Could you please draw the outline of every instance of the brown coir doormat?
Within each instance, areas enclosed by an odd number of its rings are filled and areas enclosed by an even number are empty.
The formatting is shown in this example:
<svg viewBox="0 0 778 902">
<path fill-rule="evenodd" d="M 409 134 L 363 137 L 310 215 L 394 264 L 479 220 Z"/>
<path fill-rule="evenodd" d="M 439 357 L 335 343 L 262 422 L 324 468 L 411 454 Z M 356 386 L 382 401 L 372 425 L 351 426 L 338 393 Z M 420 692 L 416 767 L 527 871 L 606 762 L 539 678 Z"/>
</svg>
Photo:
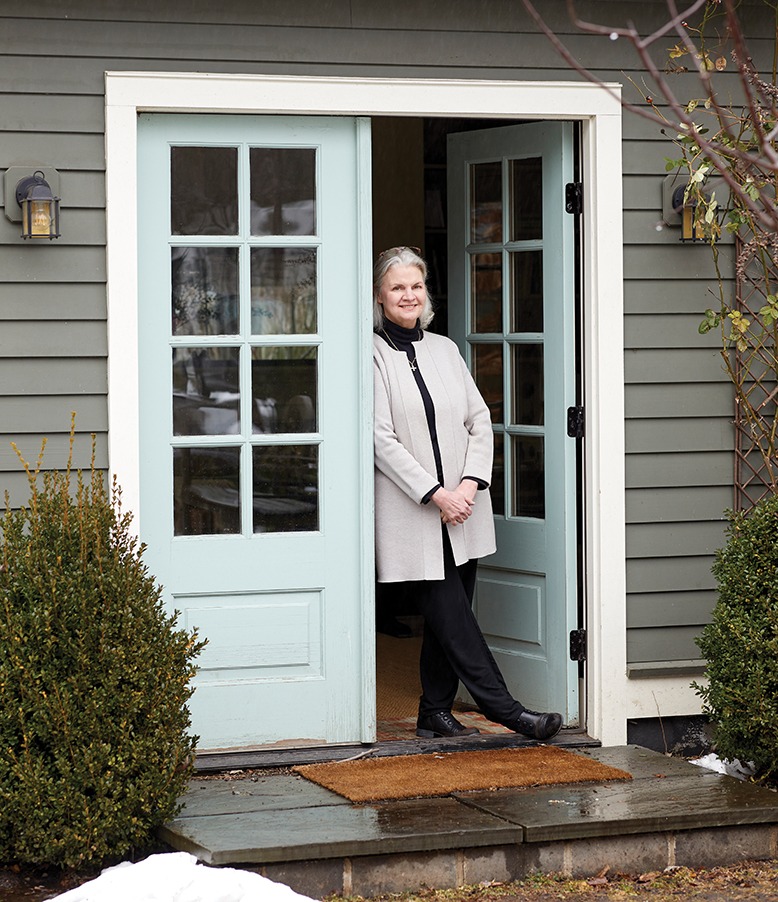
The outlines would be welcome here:
<svg viewBox="0 0 778 902">
<path fill-rule="evenodd" d="M 293 770 L 307 779 L 335 792 L 354 802 L 365 802 L 422 797 L 444 796 L 459 791 L 537 786 L 572 783 L 632 780 L 630 773 L 600 763 L 584 756 L 551 746 L 526 748 L 400 756 L 296 766 Z"/>
</svg>

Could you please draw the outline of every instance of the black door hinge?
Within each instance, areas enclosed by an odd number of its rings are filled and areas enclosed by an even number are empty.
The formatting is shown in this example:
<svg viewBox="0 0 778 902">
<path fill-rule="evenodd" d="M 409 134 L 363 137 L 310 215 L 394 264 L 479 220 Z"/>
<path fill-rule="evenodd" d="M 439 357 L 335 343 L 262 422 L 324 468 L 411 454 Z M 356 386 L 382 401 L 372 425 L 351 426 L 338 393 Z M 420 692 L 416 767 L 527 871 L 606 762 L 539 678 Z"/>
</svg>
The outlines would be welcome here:
<svg viewBox="0 0 778 902">
<path fill-rule="evenodd" d="M 587 643 L 586 630 L 582 628 L 571 631 L 569 638 L 570 660 L 578 662 L 583 662 L 587 660 Z"/>
<path fill-rule="evenodd" d="M 565 209 L 567 213 L 574 215 L 578 215 L 582 213 L 583 205 L 583 187 L 582 182 L 572 182 L 566 184 L 565 191 Z"/>
<path fill-rule="evenodd" d="M 579 439 L 584 437 L 585 429 L 585 422 L 584 409 L 581 405 L 567 408 L 567 434 L 569 437 Z"/>
</svg>

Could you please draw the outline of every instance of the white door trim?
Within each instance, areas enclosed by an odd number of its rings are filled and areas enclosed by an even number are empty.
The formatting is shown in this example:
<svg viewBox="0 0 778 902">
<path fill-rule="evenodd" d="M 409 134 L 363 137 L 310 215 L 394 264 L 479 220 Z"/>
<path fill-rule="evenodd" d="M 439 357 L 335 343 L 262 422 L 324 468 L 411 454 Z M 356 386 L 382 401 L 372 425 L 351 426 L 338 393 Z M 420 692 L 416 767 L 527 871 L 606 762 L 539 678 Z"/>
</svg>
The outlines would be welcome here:
<svg viewBox="0 0 778 902">
<path fill-rule="evenodd" d="M 122 484 L 125 508 L 136 514 L 136 527 L 141 529 L 143 512 L 139 508 L 137 266 L 137 113 L 146 112 L 282 113 L 324 115 L 471 116 L 475 118 L 574 119 L 583 123 L 584 225 L 584 375 L 587 430 L 585 453 L 585 563 L 589 646 L 586 723 L 589 733 L 606 744 L 624 744 L 631 691 L 626 672 L 626 605 L 625 527 L 621 109 L 616 84 L 610 93 L 587 83 L 425 79 L 380 79 L 180 73 L 108 72 L 106 76 L 106 174 L 108 294 L 109 456 L 111 471 Z M 372 449 L 365 451 L 360 481 L 364 487 L 365 523 L 371 519 Z M 360 277 L 366 300 L 370 297 L 370 265 L 363 259 Z M 362 374 L 365 399 L 371 396 L 368 358 Z M 373 618 L 365 618 L 364 641 L 369 647 Z M 364 330 L 370 331 L 367 300 Z M 370 418 L 368 400 L 362 416 Z"/>
</svg>

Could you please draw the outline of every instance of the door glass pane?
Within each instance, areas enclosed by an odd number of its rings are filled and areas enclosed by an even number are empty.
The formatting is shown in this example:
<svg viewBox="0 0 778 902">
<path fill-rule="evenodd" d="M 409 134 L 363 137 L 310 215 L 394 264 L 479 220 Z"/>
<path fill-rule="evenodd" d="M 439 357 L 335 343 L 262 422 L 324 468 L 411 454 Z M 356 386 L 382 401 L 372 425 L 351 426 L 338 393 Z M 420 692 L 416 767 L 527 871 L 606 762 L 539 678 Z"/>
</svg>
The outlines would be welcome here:
<svg viewBox="0 0 778 902">
<path fill-rule="evenodd" d="M 317 329 L 317 252 L 315 248 L 272 247 L 256 247 L 251 250 L 251 334 L 292 334 L 315 333 Z"/>
<path fill-rule="evenodd" d="M 253 448 L 253 514 L 254 532 L 284 532 L 315 531 L 319 529 L 318 494 L 318 445 L 286 445 L 282 446 L 259 446 Z"/>
<path fill-rule="evenodd" d="M 471 193 L 471 243 L 502 242 L 502 162 L 498 161 L 470 165 Z"/>
<path fill-rule="evenodd" d="M 478 343 L 472 345 L 473 377 L 480 391 L 490 410 L 492 423 L 503 423 L 503 361 L 502 344 L 494 344 Z"/>
<path fill-rule="evenodd" d="M 240 448 L 174 448 L 174 459 L 174 535 L 238 534 L 241 528 L 239 480 L 240 476 Z"/>
<path fill-rule="evenodd" d="M 513 452 L 512 456 L 513 482 L 512 515 L 544 519 L 545 515 L 544 452 L 544 438 L 540 436 L 525 436 L 512 436 Z"/>
<path fill-rule="evenodd" d="M 202 335 L 235 334 L 239 330 L 238 313 L 238 248 L 173 247 L 171 251 L 172 301 L 172 331 L 174 335 Z"/>
<path fill-rule="evenodd" d="M 528 158 L 511 160 L 509 164 L 511 208 L 510 213 L 510 240 L 514 241 L 542 239 L 542 158 Z"/>
<path fill-rule="evenodd" d="M 303 235 L 316 235 L 316 189 L 315 180 L 316 152 L 314 148 L 293 149 L 285 148 L 253 147 L 250 151 L 250 212 L 251 234 L 256 236 Z"/>
<path fill-rule="evenodd" d="M 543 262 L 541 250 L 531 250 L 511 254 L 512 301 L 511 306 L 511 332 L 544 332 L 543 301 Z"/>
<path fill-rule="evenodd" d="M 172 353 L 173 381 L 173 431 L 175 435 L 205 435 L 234 434 L 240 432 L 239 348 L 199 348 L 175 347 Z"/>
<path fill-rule="evenodd" d="M 237 176 L 238 150 L 234 147 L 171 147 L 171 234 L 176 235 L 236 235 L 238 231 L 238 205 Z"/>
<path fill-rule="evenodd" d="M 502 318 L 502 256 L 499 252 L 488 254 L 475 254 L 472 258 L 472 282 L 471 289 L 473 309 L 472 314 L 473 331 L 479 333 L 501 333 L 503 329 Z"/>
<path fill-rule="evenodd" d="M 504 516 L 505 512 L 505 473 L 504 450 L 504 435 L 501 433 L 495 433 L 494 438 L 494 457 L 492 475 L 492 481 L 490 487 L 490 491 L 494 515 Z"/>
<path fill-rule="evenodd" d="M 311 433 L 317 431 L 317 347 L 313 346 L 293 347 L 256 347 L 252 349 L 252 432 L 257 433 Z"/>
<path fill-rule="evenodd" d="M 544 424 L 544 376 L 543 367 L 544 357 L 542 344 L 518 344 L 511 347 L 513 382 L 513 405 L 511 423 L 515 425 L 530 425 L 539 426 Z"/>
</svg>

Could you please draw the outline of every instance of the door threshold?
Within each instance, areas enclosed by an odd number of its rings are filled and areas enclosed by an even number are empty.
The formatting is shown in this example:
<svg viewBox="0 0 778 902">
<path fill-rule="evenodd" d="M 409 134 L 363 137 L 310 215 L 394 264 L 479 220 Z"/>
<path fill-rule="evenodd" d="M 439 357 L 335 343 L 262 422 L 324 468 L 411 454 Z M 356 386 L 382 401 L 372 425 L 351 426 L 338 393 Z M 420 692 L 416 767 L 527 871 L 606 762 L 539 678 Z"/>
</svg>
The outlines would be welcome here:
<svg viewBox="0 0 778 902">
<path fill-rule="evenodd" d="M 540 743 L 514 733 L 497 733 L 462 737 L 457 739 L 422 739 L 392 740 L 373 743 L 299 748 L 241 750 L 221 752 L 202 752 L 196 754 L 195 770 L 198 774 L 270 768 L 289 768 L 297 765 L 362 758 L 464 751 L 471 751 L 534 746 Z M 549 744 L 565 748 L 587 748 L 600 747 L 601 743 L 580 729 L 563 729 Z"/>
</svg>

